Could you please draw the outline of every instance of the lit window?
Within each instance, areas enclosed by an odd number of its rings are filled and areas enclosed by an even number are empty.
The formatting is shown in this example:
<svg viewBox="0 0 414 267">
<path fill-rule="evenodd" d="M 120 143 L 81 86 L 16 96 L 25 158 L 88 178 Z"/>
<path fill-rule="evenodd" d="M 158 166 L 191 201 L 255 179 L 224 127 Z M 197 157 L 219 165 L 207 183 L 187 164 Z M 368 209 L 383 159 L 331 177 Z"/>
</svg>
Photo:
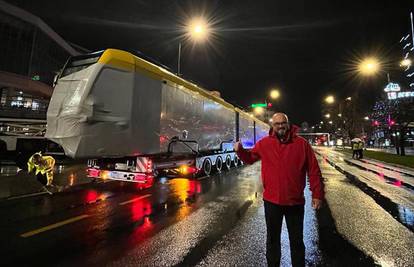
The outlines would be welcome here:
<svg viewBox="0 0 414 267">
<path fill-rule="evenodd" d="M 21 101 L 11 101 L 11 106 L 14 107 L 21 107 L 23 105 Z"/>
<path fill-rule="evenodd" d="M 33 101 L 32 104 L 32 110 L 38 110 L 39 108 L 39 103 L 35 101 Z"/>
</svg>

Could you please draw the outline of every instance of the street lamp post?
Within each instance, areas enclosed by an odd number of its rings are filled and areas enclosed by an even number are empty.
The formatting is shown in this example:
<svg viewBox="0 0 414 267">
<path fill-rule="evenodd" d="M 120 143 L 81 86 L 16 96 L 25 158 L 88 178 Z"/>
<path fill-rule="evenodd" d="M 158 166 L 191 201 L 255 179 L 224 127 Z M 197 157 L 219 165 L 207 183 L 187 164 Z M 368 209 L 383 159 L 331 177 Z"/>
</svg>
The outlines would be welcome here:
<svg viewBox="0 0 414 267">
<path fill-rule="evenodd" d="M 186 29 L 186 33 L 185 34 L 187 38 L 193 40 L 193 42 L 199 42 L 203 41 L 207 39 L 211 31 L 211 30 L 208 23 L 202 18 L 197 18 L 192 20 L 187 24 Z M 181 72 L 181 58 L 182 42 L 180 41 L 178 45 L 178 49 L 177 70 L 177 75 L 180 76 Z"/>
</svg>

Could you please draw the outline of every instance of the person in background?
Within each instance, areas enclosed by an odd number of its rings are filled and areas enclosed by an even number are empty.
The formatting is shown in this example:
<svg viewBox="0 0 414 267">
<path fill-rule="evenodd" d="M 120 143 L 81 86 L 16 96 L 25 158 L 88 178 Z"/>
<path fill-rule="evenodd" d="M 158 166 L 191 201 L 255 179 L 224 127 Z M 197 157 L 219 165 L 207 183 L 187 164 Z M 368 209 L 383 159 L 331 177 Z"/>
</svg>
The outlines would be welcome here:
<svg viewBox="0 0 414 267">
<path fill-rule="evenodd" d="M 361 140 L 362 141 L 358 142 L 358 159 L 363 159 L 363 152 L 364 146 L 364 142 Z"/>
<path fill-rule="evenodd" d="M 352 158 L 354 159 L 358 159 L 359 155 L 358 151 L 359 147 L 359 146 L 358 142 L 352 141 L 351 144 L 353 154 L 352 152 Z"/>
</svg>

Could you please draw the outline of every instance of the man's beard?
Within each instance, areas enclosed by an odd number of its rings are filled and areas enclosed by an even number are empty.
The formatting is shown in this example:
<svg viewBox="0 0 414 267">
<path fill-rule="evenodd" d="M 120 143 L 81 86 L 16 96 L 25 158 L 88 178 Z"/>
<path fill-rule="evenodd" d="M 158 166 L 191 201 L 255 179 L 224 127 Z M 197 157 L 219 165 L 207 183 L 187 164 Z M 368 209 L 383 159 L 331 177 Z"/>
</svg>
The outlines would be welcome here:
<svg viewBox="0 0 414 267">
<path fill-rule="evenodd" d="M 276 132 L 276 133 L 279 138 L 284 138 L 287 132 L 287 129 L 281 129 Z"/>
</svg>

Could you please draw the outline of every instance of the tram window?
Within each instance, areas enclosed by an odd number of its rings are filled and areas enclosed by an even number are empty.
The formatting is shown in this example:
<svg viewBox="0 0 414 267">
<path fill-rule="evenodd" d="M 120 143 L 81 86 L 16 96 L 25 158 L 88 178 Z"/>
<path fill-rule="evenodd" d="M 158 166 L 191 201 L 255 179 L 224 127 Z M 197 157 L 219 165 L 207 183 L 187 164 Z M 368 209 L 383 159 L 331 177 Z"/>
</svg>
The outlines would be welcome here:
<svg viewBox="0 0 414 267">
<path fill-rule="evenodd" d="M 102 54 L 103 53 L 96 54 L 95 52 L 94 54 L 83 56 L 85 55 L 74 57 L 72 57 L 66 65 L 65 68 L 62 73 L 61 77 L 63 77 L 79 71 L 86 68 L 91 65 L 97 62 Z"/>
</svg>

